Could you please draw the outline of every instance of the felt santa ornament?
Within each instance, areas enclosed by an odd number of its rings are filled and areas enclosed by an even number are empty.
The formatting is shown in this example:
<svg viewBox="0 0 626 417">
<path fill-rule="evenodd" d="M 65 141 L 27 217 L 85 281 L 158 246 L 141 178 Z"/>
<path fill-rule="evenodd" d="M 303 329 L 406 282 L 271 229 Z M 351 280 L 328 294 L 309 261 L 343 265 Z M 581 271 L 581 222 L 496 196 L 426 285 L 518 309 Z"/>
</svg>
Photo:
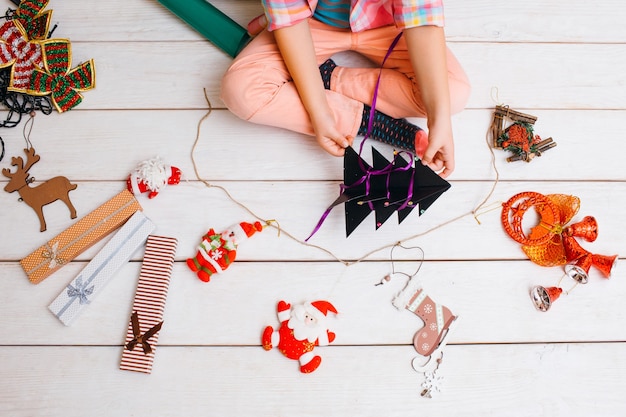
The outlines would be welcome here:
<svg viewBox="0 0 626 417">
<path fill-rule="evenodd" d="M 311 373 L 319 367 L 322 359 L 313 352 L 315 346 L 326 346 L 335 339 L 335 334 L 327 329 L 326 320 L 329 312 L 337 314 L 335 307 L 327 301 L 320 300 L 312 302 L 307 302 L 292 306 L 284 301 L 278 302 L 277 313 L 280 326 L 276 331 L 271 325 L 265 328 L 262 337 L 262 345 L 265 350 L 271 350 L 275 345 L 288 359 L 298 360 L 300 364 L 300 372 L 305 373 Z"/>
<path fill-rule="evenodd" d="M 152 199 L 167 185 L 172 185 L 179 184 L 181 179 L 182 173 L 179 168 L 165 164 L 159 157 L 141 162 L 130 175 L 127 181 L 127 189 L 135 195 L 144 193 L 148 193 L 148 198 Z"/>
<path fill-rule="evenodd" d="M 241 222 L 230 227 L 221 233 L 217 233 L 214 229 L 210 229 L 203 237 L 195 257 L 187 259 L 187 265 L 192 271 L 197 273 L 198 278 L 204 282 L 208 282 L 213 274 L 220 273 L 227 269 L 235 259 L 238 245 L 256 233 L 263 230 L 263 225 L 258 221 L 254 223 Z"/>
</svg>

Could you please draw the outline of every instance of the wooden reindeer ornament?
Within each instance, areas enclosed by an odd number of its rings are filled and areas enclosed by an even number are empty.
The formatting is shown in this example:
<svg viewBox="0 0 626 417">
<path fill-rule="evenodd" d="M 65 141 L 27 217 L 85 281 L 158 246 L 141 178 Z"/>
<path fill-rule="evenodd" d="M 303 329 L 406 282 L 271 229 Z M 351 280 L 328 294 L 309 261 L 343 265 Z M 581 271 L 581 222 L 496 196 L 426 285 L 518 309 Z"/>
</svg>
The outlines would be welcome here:
<svg viewBox="0 0 626 417">
<path fill-rule="evenodd" d="M 50 179 L 35 187 L 29 186 L 35 179 L 29 176 L 28 171 L 34 164 L 40 160 L 40 156 L 35 154 L 35 149 L 31 147 L 23 150 L 27 156 L 27 160 L 25 164 L 22 157 L 12 157 L 12 165 L 17 168 L 15 172 L 11 173 L 10 169 L 6 168 L 2 170 L 3 175 L 10 179 L 4 190 L 9 193 L 17 191 L 20 196 L 20 200 L 32 207 L 35 211 L 40 221 L 40 232 L 46 231 L 46 224 L 43 213 L 43 206 L 58 200 L 64 201 L 70 211 L 70 217 L 74 220 L 77 216 L 76 210 L 70 200 L 69 196 L 69 192 L 77 188 L 77 184 L 71 184 L 67 177 L 59 176 Z"/>
</svg>

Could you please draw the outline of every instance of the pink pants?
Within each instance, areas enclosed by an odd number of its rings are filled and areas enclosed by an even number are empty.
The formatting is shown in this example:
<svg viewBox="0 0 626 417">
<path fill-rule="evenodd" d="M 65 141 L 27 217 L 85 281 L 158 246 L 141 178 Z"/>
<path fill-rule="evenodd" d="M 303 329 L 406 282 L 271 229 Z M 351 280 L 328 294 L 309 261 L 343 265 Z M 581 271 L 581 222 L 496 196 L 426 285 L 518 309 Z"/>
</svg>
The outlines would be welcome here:
<svg viewBox="0 0 626 417">
<path fill-rule="evenodd" d="M 310 135 L 314 134 L 310 120 L 275 42 L 273 34 L 264 30 L 238 55 L 223 78 L 221 97 L 228 108 L 238 117 L 255 123 L 279 127 Z M 405 41 L 403 36 L 385 63 L 377 98 L 376 109 L 394 118 L 417 117 L 427 117 L 410 61 Z M 338 130 L 347 136 L 356 136 L 362 119 L 363 103 L 370 105 L 380 68 L 355 68 L 338 66 L 332 71 L 331 90 L 326 92 L 329 105 L 334 112 Z M 311 19 L 309 23 L 319 65 L 336 53 L 344 51 L 356 51 L 380 66 L 398 30 L 393 25 L 356 33 L 343 29 L 336 28 Z M 469 96 L 470 88 L 468 78 L 454 55 L 448 49 L 447 60 L 452 113 L 463 110 Z"/>
</svg>

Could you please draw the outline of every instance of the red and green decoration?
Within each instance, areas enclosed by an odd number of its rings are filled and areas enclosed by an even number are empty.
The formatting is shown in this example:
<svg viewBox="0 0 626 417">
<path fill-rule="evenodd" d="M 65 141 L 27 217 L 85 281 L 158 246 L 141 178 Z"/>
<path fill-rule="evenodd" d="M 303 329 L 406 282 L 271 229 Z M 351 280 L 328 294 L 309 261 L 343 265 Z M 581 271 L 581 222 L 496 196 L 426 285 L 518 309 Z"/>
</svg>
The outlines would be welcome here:
<svg viewBox="0 0 626 417">
<path fill-rule="evenodd" d="M 60 113 L 71 109 L 80 103 L 83 97 L 79 92 L 95 88 L 95 66 L 93 60 L 87 61 L 72 69 L 71 50 L 70 41 L 61 39 L 47 40 L 42 43 L 43 70 L 35 69 L 31 77 L 29 92 L 34 95 L 50 95 L 54 106 Z"/>
<path fill-rule="evenodd" d="M 9 108 L 9 114 L 17 113 L 22 114 L 39 109 L 48 114 L 39 103 L 48 98 L 59 112 L 64 112 L 78 105 L 83 100 L 80 92 L 95 88 L 95 67 L 92 59 L 72 69 L 71 45 L 69 39 L 51 39 L 52 31 L 49 30 L 52 10 L 45 10 L 50 0 L 24 0 L 20 2 L 14 0 L 17 6 L 15 10 L 9 9 L 4 17 L 7 21 L 0 26 L 0 68 L 3 72 L 10 71 L 7 82 L 0 83 L 0 101 Z M 21 119 L 19 117 L 17 122 L 8 120 L 0 126 L 14 127 Z M 25 105 L 19 105 L 15 103 L 28 103 Z"/>
<path fill-rule="evenodd" d="M 29 39 L 25 30 L 17 20 L 9 20 L 0 27 L 0 67 L 5 68 L 10 68 L 10 84 L 7 89 L 16 92 L 25 93 L 34 69 L 43 65 L 41 41 Z"/>
<path fill-rule="evenodd" d="M 538 135 L 534 135 L 533 124 L 523 121 L 516 121 L 504 130 L 504 131 L 496 140 L 496 146 L 505 150 L 512 152 L 514 155 L 506 159 L 510 162 L 520 160 L 530 162 L 535 156 L 541 156 L 542 153 L 556 145 L 556 143 L 550 138 L 544 140 Z"/>
<path fill-rule="evenodd" d="M 29 40 L 43 40 L 48 37 L 49 25 L 52 13 L 52 10 L 44 11 L 48 4 L 49 0 L 42 1 L 38 0 L 22 0 L 18 5 L 13 16 L 13 21 L 18 22 L 25 31 Z"/>
</svg>

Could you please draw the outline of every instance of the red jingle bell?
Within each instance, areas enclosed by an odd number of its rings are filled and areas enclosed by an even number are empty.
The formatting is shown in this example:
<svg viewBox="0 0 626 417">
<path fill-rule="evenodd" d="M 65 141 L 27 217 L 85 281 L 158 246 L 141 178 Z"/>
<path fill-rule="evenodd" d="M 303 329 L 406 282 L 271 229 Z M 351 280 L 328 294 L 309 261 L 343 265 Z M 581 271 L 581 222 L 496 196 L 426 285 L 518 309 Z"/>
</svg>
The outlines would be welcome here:
<svg viewBox="0 0 626 417">
<path fill-rule="evenodd" d="M 604 276 L 604 277 L 609 278 L 611 274 L 612 270 L 616 266 L 618 259 L 618 255 L 608 256 L 596 254 L 592 254 L 592 265 L 599 269 Z"/>
<path fill-rule="evenodd" d="M 566 276 L 567 275 L 579 283 L 585 284 L 588 281 L 589 273 L 591 266 L 595 266 L 606 278 L 609 278 L 613 269 L 617 263 L 618 259 L 618 255 L 607 256 L 598 254 L 587 253 L 574 261 L 569 263 L 565 267 Z"/>
<path fill-rule="evenodd" d="M 563 290 L 559 287 L 550 287 L 546 288 L 542 286 L 534 286 L 531 291 L 531 298 L 536 308 L 540 311 L 545 312 L 549 310 L 552 305 L 560 296 Z"/>
<path fill-rule="evenodd" d="M 572 262 L 577 260 L 585 255 L 589 254 L 589 252 L 580 246 L 576 239 L 572 236 L 562 235 L 562 241 L 567 261 Z"/>
<path fill-rule="evenodd" d="M 592 242 L 595 241 L 598 235 L 598 227 L 596 219 L 592 216 L 585 216 L 582 221 L 572 224 L 568 226 L 564 229 L 564 234 L 567 236 L 572 236 L 579 237 L 583 239 L 588 242 Z"/>
<path fill-rule="evenodd" d="M 585 284 L 588 282 L 589 274 L 590 267 L 592 266 L 592 253 L 587 253 L 573 262 L 566 264 L 564 268 L 565 270 L 565 274 L 574 280 L 578 283 Z"/>
</svg>

